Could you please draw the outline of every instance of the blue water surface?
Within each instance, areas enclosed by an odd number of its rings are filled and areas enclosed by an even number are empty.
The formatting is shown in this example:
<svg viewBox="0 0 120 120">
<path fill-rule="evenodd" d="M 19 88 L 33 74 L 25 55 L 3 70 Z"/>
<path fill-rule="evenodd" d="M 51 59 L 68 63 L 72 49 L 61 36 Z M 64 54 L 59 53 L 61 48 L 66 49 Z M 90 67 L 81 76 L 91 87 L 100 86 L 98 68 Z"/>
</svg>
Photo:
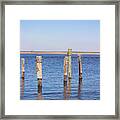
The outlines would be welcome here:
<svg viewBox="0 0 120 120">
<path fill-rule="evenodd" d="M 100 98 L 100 56 L 98 55 L 82 55 L 82 67 L 83 71 L 82 76 L 83 77 L 82 82 L 79 82 L 78 69 L 78 56 L 76 55 L 72 55 L 72 78 L 71 80 L 67 80 L 67 84 L 68 85 L 64 86 L 64 76 L 63 72 L 64 58 L 65 55 L 49 55 L 47 54 L 43 55 L 39 55 L 42 56 L 42 89 L 41 93 L 38 93 L 38 84 L 36 70 L 36 65 L 35 60 L 36 56 L 40 56 L 38 55 L 32 54 L 22 54 L 21 53 L 20 58 L 25 58 L 25 76 L 24 81 L 21 77 L 20 80 L 20 99 L 23 100 L 65 100 L 63 99 L 72 100 L 99 100 Z M 21 62 L 20 64 L 20 77 L 21 75 Z"/>
</svg>

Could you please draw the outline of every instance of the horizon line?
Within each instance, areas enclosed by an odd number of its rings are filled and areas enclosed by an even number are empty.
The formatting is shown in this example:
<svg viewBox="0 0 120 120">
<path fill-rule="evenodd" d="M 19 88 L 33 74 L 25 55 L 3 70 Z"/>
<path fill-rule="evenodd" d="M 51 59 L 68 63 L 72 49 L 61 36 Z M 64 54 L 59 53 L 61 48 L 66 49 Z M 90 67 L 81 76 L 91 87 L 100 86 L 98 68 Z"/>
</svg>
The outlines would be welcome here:
<svg viewBox="0 0 120 120">
<path fill-rule="evenodd" d="M 60 50 L 62 51 L 49 50 L 42 50 L 44 51 L 40 50 L 20 50 L 20 52 L 67 52 L 68 50 L 66 51 L 62 50 L 64 51 Z M 79 51 L 76 50 L 71 52 L 101 52 L 99 51 L 81 51 L 77 50 Z"/>
<path fill-rule="evenodd" d="M 20 54 L 67 54 L 67 51 L 20 51 Z M 96 51 L 72 51 L 72 54 L 100 54 L 100 52 Z"/>
</svg>

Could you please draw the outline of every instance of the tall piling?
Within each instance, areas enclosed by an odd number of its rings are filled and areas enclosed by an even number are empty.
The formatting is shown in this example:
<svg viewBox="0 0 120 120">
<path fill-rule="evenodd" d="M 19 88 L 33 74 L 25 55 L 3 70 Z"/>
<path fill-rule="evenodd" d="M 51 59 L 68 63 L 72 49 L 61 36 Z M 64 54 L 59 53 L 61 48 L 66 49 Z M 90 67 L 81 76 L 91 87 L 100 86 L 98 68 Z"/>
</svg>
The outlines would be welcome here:
<svg viewBox="0 0 120 120">
<path fill-rule="evenodd" d="M 22 80 L 24 80 L 25 74 L 25 59 L 23 58 L 21 58 L 22 70 Z"/>
<path fill-rule="evenodd" d="M 72 73 L 71 66 L 72 68 L 71 63 L 71 59 L 72 49 L 68 49 L 67 56 L 68 54 L 68 79 L 71 79 L 72 78 L 72 74 L 71 71 Z"/>
<path fill-rule="evenodd" d="M 79 80 L 82 81 L 82 62 L 80 54 L 78 57 L 78 61 L 79 71 Z"/>
<path fill-rule="evenodd" d="M 38 93 L 41 93 L 42 89 L 42 56 L 36 56 L 36 70 L 37 74 L 38 86 Z"/>
</svg>

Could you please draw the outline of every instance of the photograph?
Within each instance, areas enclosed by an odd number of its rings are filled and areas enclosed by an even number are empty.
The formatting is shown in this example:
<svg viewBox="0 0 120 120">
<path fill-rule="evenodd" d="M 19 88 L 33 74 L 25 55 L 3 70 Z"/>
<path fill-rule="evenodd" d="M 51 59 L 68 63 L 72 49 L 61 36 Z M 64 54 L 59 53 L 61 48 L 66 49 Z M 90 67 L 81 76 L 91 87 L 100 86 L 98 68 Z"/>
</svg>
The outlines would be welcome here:
<svg viewBox="0 0 120 120">
<path fill-rule="evenodd" d="M 20 100 L 100 100 L 100 20 L 20 20 Z"/>
</svg>

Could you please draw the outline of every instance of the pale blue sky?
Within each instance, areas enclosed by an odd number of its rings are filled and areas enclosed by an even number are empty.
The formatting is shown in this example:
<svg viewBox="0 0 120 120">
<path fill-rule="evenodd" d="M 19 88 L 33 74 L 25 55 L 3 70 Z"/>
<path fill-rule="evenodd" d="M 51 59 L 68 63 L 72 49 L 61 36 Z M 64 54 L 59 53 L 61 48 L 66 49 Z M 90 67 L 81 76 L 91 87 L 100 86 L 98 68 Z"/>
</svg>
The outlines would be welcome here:
<svg viewBox="0 0 120 120">
<path fill-rule="evenodd" d="M 100 21 L 98 20 L 21 20 L 20 23 L 20 50 L 23 51 L 65 51 L 69 48 L 72 48 L 73 51 L 95 51 L 99 52 L 100 48 Z"/>
</svg>

